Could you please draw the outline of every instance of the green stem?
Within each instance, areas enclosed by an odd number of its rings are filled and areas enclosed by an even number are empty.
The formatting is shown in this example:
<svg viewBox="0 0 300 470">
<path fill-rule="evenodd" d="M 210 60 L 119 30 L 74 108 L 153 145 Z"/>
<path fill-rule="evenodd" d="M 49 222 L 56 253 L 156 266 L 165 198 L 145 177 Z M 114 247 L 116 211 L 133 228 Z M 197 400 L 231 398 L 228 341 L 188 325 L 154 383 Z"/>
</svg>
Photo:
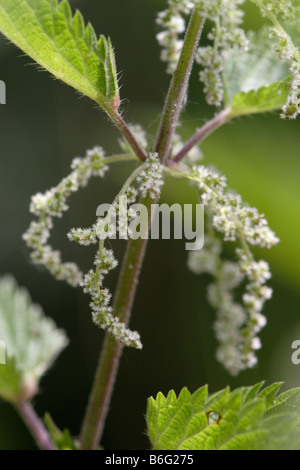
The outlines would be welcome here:
<svg viewBox="0 0 300 470">
<path fill-rule="evenodd" d="M 186 33 L 183 46 L 176 70 L 175 71 L 170 86 L 162 116 L 158 132 L 154 149 L 160 156 L 162 162 L 165 164 L 169 156 L 172 140 L 182 108 L 186 99 L 188 83 L 198 45 L 204 23 L 204 19 L 200 16 L 199 7 L 195 6 Z"/>
<path fill-rule="evenodd" d="M 114 340 L 115 339 L 107 332 L 103 345 L 99 363 L 96 371 L 93 388 L 90 397 L 86 414 L 83 423 L 80 438 L 80 448 L 83 450 L 92 450 L 96 449 L 101 438 L 119 366 L 122 349 L 122 345 Z M 147 244 L 147 234 L 142 235 L 145 236 L 134 240 L 129 240 L 120 274 L 113 307 L 114 313 L 124 324 L 128 325 L 143 260 Z M 148 223 L 150 223 L 151 211 L 151 200 L 148 196 L 140 202 L 148 208 Z"/>
</svg>

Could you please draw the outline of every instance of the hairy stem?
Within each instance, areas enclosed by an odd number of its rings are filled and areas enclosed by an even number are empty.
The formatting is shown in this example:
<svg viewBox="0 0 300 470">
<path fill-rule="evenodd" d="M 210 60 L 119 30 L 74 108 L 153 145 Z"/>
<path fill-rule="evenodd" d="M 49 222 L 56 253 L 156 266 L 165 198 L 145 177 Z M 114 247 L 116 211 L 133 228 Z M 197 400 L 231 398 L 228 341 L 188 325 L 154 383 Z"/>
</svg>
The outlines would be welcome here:
<svg viewBox="0 0 300 470">
<path fill-rule="evenodd" d="M 196 145 L 198 144 L 219 127 L 229 120 L 231 117 L 231 111 L 229 108 L 223 110 L 212 119 L 210 120 L 199 129 L 197 131 L 185 144 L 179 152 L 172 158 L 172 162 L 177 163 Z"/>
<path fill-rule="evenodd" d="M 186 99 L 188 83 L 194 60 L 199 41 L 203 27 L 204 21 L 200 15 L 199 11 L 199 7 L 195 6 L 186 33 L 183 46 L 179 60 L 171 82 L 158 132 L 154 149 L 160 156 L 162 162 L 166 163 L 169 155 L 172 139 L 177 126 L 179 117 Z"/>
<path fill-rule="evenodd" d="M 147 155 L 141 147 L 132 133 L 130 129 L 123 119 L 121 115 L 119 114 L 117 110 L 110 110 L 109 115 L 112 120 L 122 134 L 126 139 L 135 153 L 138 158 L 142 161 L 144 161 L 147 159 Z"/>
<path fill-rule="evenodd" d="M 14 404 L 15 407 L 19 414 L 31 433 L 36 442 L 38 446 L 41 450 L 54 450 L 56 449 L 47 431 L 42 422 L 37 415 L 31 404 L 32 403 L 20 401 Z"/>
<path fill-rule="evenodd" d="M 80 448 L 83 450 L 95 450 L 97 447 L 102 435 L 106 418 L 110 403 L 122 352 L 122 345 L 114 340 L 111 335 L 107 333 L 103 345 L 99 363 L 96 372 L 94 382 L 82 428 L 80 438 Z M 120 274 L 113 307 L 115 316 L 118 316 L 122 322 L 128 325 L 143 259 L 145 253 L 147 242 L 147 234 L 143 234 L 143 236 L 135 240 L 128 240 L 127 247 Z M 148 208 L 148 222 L 150 222 L 151 214 L 151 200 L 148 196 L 141 201 Z"/>
</svg>

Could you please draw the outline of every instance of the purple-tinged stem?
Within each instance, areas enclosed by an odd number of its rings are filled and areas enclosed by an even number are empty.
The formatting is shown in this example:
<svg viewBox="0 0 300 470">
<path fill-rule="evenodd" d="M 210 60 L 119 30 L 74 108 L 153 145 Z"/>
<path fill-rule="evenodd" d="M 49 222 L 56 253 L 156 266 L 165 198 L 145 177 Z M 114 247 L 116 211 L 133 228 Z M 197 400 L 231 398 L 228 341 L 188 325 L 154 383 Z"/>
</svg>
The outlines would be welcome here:
<svg viewBox="0 0 300 470">
<path fill-rule="evenodd" d="M 37 415 L 30 402 L 22 402 L 24 401 L 13 404 L 21 417 L 31 433 L 36 443 L 41 450 L 57 450 L 53 443 L 47 431 L 39 417 Z"/>
<path fill-rule="evenodd" d="M 137 141 L 135 137 L 126 123 L 118 112 L 117 110 L 113 110 L 109 115 L 112 120 L 116 126 L 129 143 L 134 152 L 141 161 L 145 161 L 147 159 L 147 155 L 141 147 Z"/>
<path fill-rule="evenodd" d="M 229 108 L 223 110 L 212 119 L 205 124 L 187 141 L 179 152 L 170 160 L 174 163 L 178 163 L 182 158 L 186 156 L 189 151 L 196 145 L 198 144 L 219 127 L 228 121 L 231 117 L 231 111 Z"/>
</svg>

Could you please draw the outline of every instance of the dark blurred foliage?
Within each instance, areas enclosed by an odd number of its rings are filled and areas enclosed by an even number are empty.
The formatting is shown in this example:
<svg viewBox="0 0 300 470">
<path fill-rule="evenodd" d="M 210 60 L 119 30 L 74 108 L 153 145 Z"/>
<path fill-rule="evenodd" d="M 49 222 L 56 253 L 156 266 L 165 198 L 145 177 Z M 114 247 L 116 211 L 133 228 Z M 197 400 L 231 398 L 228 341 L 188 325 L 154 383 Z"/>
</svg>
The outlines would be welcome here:
<svg viewBox="0 0 300 470">
<path fill-rule="evenodd" d="M 207 304 L 205 290 L 209 278 L 195 276 L 187 270 L 184 241 L 150 240 L 136 299 L 131 326 L 141 333 L 144 346 L 142 352 L 128 349 L 124 352 L 102 444 L 106 449 L 143 449 L 149 446 L 145 430 L 146 398 L 160 391 L 166 393 L 173 387 L 177 393 L 184 385 L 192 391 L 207 382 L 211 392 L 228 385 L 232 387 L 251 384 L 265 379 L 268 384 L 274 381 L 285 381 L 285 388 L 300 384 L 300 368 L 291 363 L 291 342 L 300 337 L 299 299 L 300 289 L 299 205 L 300 201 L 299 179 L 300 171 L 299 149 L 300 142 L 299 121 L 286 122 L 279 119 L 279 113 L 266 115 L 240 119 L 225 126 L 202 144 L 206 162 L 214 164 L 227 175 L 229 185 L 240 192 L 247 201 L 266 214 L 270 224 L 282 241 L 271 253 L 256 252 L 270 262 L 273 275 L 271 284 L 274 289 L 273 299 L 266 304 L 265 313 L 268 317 L 268 325 L 261 334 L 263 348 L 259 353 L 259 366 L 234 378 L 230 377 L 215 360 L 216 343 L 212 329 L 214 313 Z M 32 219 L 28 209 L 31 194 L 51 188 L 66 175 L 73 157 L 84 155 L 86 149 L 101 144 L 109 154 L 118 151 L 118 134 L 101 111 L 88 99 L 80 97 L 70 88 L 41 71 L 15 47 L 0 37 L 0 78 L 7 84 L 7 104 L 0 106 L 0 128 L 1 168 L 0 175 L 1 245 L 0 258 L 1 274 L 11 272 L 20 284 L 26 286 L 34 301 L 42 305 L 46 314 L 67 331 L 71 343 L 44 378 L 34 404 L 41 417 L 47 410 L 60 428 L 69 427 L 74 435 L 78 435 L 104 334 L 92 325 L 87 295 L 52 279 L 48 274 L 32 265 L 21 237 Z M 138 122 L 144 125 L 150 135 L 154 135 L 169 81 L 164 65 L 159 60 L 159 49 L 155 40 L 155 14 L 166 3 L 161 0 L 73 0 L 72 6 L 81 10 L 85 18 L 93 23 L 97 32 L 110 36 L 115 48 L 123 102 L 123 114 L 127 122 Z M 112 200 L 132 165 L 127 163 L 112 168 L 104 180 L 94 180 L 88 188 L 73 196 L 71 210 L 57 224 L 52 244 L 62 249 L 66 260 L 76 259 L 84 271 L 89 269 L 94 254 L 92 250 L 69 243 L 65 235 L 71 227 L 92 225 L 98 204 Z M 29 449 L 35 447 L 28 432 L 12 408 L 4 403 L 0 403 L 0 449 Z M 186 138 L 214 112 L 204 104 L 197 76 L 195 72 L 192 77 L 188 104 L 182 118 L 182 133 Z M 187 184 L 169 182 L 164 189 L 163 200 L 169 202 L 192 202 L 196 195 Z M 246 16 L 246 27 L 256 29 L 261 22 L 251 4 Z M 126 245 L 122 241 L 112 243 L 116 254 L 121 256 Z M 113 291 L 118 274 L 117 270 L 106 279 Z"/>
</svg>

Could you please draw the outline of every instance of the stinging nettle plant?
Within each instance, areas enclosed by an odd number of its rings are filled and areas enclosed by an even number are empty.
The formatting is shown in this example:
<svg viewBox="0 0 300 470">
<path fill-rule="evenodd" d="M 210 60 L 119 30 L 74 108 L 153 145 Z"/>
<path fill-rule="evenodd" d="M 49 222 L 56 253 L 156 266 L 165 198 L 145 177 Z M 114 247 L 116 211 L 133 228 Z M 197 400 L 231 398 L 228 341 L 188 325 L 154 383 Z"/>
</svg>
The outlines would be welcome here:
<svg viewBox="0 0 300 470">
<path fill-rule="evenodd" d="M 205 209 L 205 242 L 202 250 L 188 252 L 188 266 L 196 274 L 207 273 L 213 278 L 208 288 L 208 300 L 217 313 L 214 328 L 218 343 L 217 358 L 233 376 L 257 364 L 256 351 L 262 346 L 258 334 L 267 323 L 263 311 L 264 302 L 272 297 L 272 289 L 266 284 L 271 276 L 268 262 L 254 258 L 251 247 L 269 249 L 279 242 L 263 214 L 243 201 L 242 197 L 227 186 L 226 178 L 215 169 L 202 164 L 199 144 L 218 128 L 236 117 L 279 110 L 281 119 L 296 119 L 300 109 L 300 58 L 297 32 L 300 16 L 300 2 L 287 0 L 251 0 L 265 20 L 265 25 L 259 32 L 245 31 L 243 27 L 243 0 L 165 0 L 165 10 L 157 14 L 157 40 L 161 47 L 161 60 L 165 63 L 170 82 L 155 138 L 152 142 L 140 125 L 127 125 L 123 116 L 115 53 L 110 39 L 96 34 L 91 24 L 86 25 L 80 12 L 73 12 L 67 0 L 0 0 L 0 31 L 11 41 L 46 70 L 98 104 L 120 132 L 120 147 L 114 155 L 107 155 L 101 146 L 88 150 L 83 158 L 73 158 L 70 172 L 55 187 L 31 197 L 30 210 L 35 217 L 23 237 L 30 250 L 32 262 L 46 268 L 56 279 L 81 288 L 89 296 L 92 320 L 99 328 L 106 330 L 102 353 L 79 438 L 73 440 L 68 431 L 59 432 L 49 415 L 45 417 L 46 428 L 29 403 L 38 390 L 39 379 L 67 343 L 66 335 L 52 324 L 9 277 L 2 278 L 0 289 L 0 333 L 7 346 L 7 364 L 0 366 L 0 396 L 16 406 L 42 449 L 98 449 L 123 347 L 142 348 L 142 339 L 138 332 L 129 329 L 129 321 L 146 246 L 152 206 L 158 203 L 166 176 L 188 180 L 194 186 Z M 172 390 L 166 398 L 160 393 L 148 401 L 147 427 L 152 449 L 248 449 L 299 448 L 298 412 L 299 389 L 276 396 L 281 384 L 275 384 L 262 390 L 262 383 L 232 391 L 226 389 L 210 396 L 204 386 L 193 394 L 184 388 L 178 396 Z M 50 245 L 49 240 L 54 221 L 68 210 L 72 194 L 87 185 L 92 177 L 104 178 L 112 164 L 136 160 L 137 166 L 121 187 L 105 217 L 98 217 L 89 228 L 72 228 L 68 234 L 69 240 L 84 246 L 95 245 L 94 265 L 84 274 L 75 263 L 65 261 L 60 252 Z M 181 140 L 179 119 L 187 101 L 190 73 L 198 73 L 207 103 L 214 109 L 214 115 L 186 141 Z M 119 264 L 107 240 L 114 229 L 114 216 L 121 196 L 126 196 L 126 207 L 117 227 L 119 237 L 128 240 L 117 287 L 113 295 L 105 286 L 105 276 Z M 146 207 L 148 220 L 138 237 L 132 237 L 130 222 L 136 220 L 138 203 Z M 226 260 L 223 247 L 226 242 L 234 245 L 234 257 Z M 28 333 L 25 339 L 20 333 L 21 327 Z M 26 348 L 32 352 L 26 361 Z M 242 297 L 237 299 L 236 289 Z"/>
</svg>

